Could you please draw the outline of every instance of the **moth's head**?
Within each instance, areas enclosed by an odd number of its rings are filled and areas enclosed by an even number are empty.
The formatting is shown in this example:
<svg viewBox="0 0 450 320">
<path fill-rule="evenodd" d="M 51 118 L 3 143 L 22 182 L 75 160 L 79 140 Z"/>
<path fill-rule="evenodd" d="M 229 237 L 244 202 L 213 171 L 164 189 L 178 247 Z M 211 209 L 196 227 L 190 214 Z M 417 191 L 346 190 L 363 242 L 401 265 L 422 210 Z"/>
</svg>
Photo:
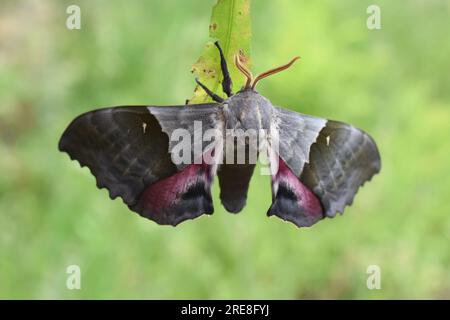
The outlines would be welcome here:
<svg viewBox="0 0 450 320">
<path fill-rule="evenodd" d="M 235 54 L 234 58 L 234 62 L 239 71 L 247 78 L 245 86 L 241 90 L 241 92 L 249 90 L 254 91 L 257 84 L 260 80 L 269 76 L 280 72 L 290 67 L 294 62 L 300 58 L 299 56 L 294 57 L 291 61 L 283 65 L 269 70 L 258 75 L 255 78 L 252 73 L 242 62 L 239 56 Z"/>
</svg>

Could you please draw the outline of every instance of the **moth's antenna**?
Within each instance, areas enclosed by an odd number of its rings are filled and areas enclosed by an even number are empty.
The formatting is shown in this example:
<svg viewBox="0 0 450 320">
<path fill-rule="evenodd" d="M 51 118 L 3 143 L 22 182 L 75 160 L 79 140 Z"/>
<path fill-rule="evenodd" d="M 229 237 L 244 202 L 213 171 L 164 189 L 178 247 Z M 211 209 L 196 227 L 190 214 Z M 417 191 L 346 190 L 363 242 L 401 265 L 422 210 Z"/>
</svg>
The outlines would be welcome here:
<svg viewBox="0 0 450 320">
<path fill-rule="evenodd" d="M 245 86 L 245 88 L 250 88 L 251 84 L 253 81 L 253 76 L 251 72 L 243 64 L 242 65 L 239 57 L 236 53 L 234 56 L 234 62 L 237 68 L 244 74 L 247 79 Z"/>
<path fill-rule="evenodd" d="M 253 81 L 251 85 L 251 88 L 254 89 L 258 81 L 259 81 L 264 78 L 269 76 L 280 72 L 290 67 L 296 60 L 300 59 L 300 57 L 299 56 L 295 56 L 291 61 L 286 64 L 276 68 L 271 69 L 265 72 L 258 75 Z"/>
</svg>

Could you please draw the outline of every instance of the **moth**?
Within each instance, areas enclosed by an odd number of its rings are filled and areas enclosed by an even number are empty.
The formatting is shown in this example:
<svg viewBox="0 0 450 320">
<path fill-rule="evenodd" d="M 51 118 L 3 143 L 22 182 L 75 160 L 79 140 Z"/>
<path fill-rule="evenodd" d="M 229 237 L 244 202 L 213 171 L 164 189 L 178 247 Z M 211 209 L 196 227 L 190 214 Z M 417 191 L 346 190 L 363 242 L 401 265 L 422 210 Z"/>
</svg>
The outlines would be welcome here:
<svg viewBox="0 0 450 320">
<path fill-rule="evenodd" d="M 236 155 L 236 150 L 252 151 L 259 156 L 265 151 L 270 164 L 272 188 L 272 203 L 267 212 L 268 217 L 274 215 L 299 227 L 308 227 L 323 219 L 343 212 L 345 207 L 352 204 L 354 196 L 362 185 L 380 171 L 381 165 L 379 152 L 373 139 L 366 133 L 348 124 L 302 114 L 275 106 L 254 88 L 260 80 L 290 67 L 299 57 L 292 59 L 289 63 L 267 71 L 255 77 L 242 62 L 238 55 L 234 56 L 234 64 L 247 80 L 245 86 L 236 93 L 232 93 L 232 83 L 222 49 L 216 41 L 222 72 L 222 88 L 227 98 L 220 97 L 196 79 L 197 84 L 211 97 L 214 103 L 172 106 L 122 106 L 99 109 L 81 115 L 71 122 L 59 141 L 59 150 L 67 153 L 82 166 L 87 166 L 95 177 L 98 188 L 107 188 L 111 199 L 121 197 L 129 209 L 161 225 L 177 225 L 186 220 L 213 213 L 214 209 L 211 195 L 211 187 L 214 177 L 218 176 L 221 203 L 229 213 L 238 213 L 245 207 L 250 180 L 256 165 L 246 154 L 240 161 L 224 161 L 229 146 L 235 147 L 231 155 Z M 199 123 L 203 129 L 214 130 L 220 138 L 212 144 L 192 139 L 187 141 L 198 151 L 196 156 L 190 157 L 191 163 L 178 163 L 174 158 L 177 142 L 172 136 L 180 130 L 195 137 L 197 128 Z M 250 139 L 224 139 L 238 131 L 265 132 L 264 138 L 258 139 L 256 146 L 250 146 Z M 215 161 L 206 161 L 207 156 Z"/>
</svg>

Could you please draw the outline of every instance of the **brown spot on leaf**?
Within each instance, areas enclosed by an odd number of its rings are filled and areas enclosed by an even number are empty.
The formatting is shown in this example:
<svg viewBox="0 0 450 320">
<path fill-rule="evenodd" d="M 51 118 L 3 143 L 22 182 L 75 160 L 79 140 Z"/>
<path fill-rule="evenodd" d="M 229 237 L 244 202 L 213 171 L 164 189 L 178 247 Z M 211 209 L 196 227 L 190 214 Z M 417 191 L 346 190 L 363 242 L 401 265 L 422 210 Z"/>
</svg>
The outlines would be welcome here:
<svg viewBox="0 0 450 320">
<path fill-rule="evenodd" d="M 241 62 L 246 65 L 248 65 L 249 64 L 249 60 L 247 56 L 245 54 L 243 50 L 244 49 L 239 49 L 239 58 L 240 62 Z"/>
</svg>

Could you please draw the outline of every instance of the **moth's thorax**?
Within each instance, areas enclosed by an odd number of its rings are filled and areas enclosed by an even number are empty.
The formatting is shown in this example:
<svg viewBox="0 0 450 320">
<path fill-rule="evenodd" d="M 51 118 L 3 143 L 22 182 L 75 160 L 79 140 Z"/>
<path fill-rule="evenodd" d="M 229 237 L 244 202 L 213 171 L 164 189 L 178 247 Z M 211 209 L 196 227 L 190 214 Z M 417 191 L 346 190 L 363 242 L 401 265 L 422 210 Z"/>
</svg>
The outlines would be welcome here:
<svg viewBox="0 0 450 320">
<path fill-rule="evenodd" d="M 223 103 L 224 107 L 224 114 L 226 122 L 226 129 L 238 129 L 247 130 L 252 129 L 258 131 L 262 129 L 267 131 L 270 127 L 270 123 L 273 107 L 269 100 L 264 97 L 254 90 L 252 89 L 245 89 L 240 91 L 228 99 Z"/>
</svg>

